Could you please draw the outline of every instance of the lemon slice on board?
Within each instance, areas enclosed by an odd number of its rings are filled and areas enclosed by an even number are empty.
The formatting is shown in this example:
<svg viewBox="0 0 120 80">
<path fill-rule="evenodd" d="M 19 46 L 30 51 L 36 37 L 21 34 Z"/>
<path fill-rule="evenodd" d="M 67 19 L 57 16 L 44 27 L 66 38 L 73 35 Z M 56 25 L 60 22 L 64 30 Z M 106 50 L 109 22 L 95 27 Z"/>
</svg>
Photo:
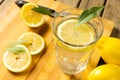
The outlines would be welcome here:
<svg viewBox="0 0 120 80">
<path fill-rule="evenodd" d="M 39 35 L 33 32 L 29 32 L 22 34 L 18 39 L 18 41 L 22 41 L 20 40 L 26 41 L 26 44 L 24 44 L 28 49 L 31 54 L 34 55 L 38 54 L 43 51 L 43 50 L 45 46 L 45 42 L 43 38 Z"/>
<path fill-rule="evenodd" d="M 4 53 L 3 60 L 5 67 L 9 70 L 13 72 L 20 72 L 24 71 L 30 67 L 31 63 L 32 60 L 31 55 L 28 50 L 24 45 L 16 45 L 16 47 L 21 48 L 25 49 L 24 50 L 23 52 L 14 53 L 7 51 Z"/>
<path fill-rule="evenodd" d="M 21 17 L 25 24 L 26 24 L 31 27 L 38 27 L 42 25 L 44 21 L 43 15 L 39 13 L 32 10 L 32 8 L 37 7 L 38 7 L 36 4 L 32 3 L 27 3 L 24 5 L 23 6 L 21 9 L 20 13 Z"/>
</svg>

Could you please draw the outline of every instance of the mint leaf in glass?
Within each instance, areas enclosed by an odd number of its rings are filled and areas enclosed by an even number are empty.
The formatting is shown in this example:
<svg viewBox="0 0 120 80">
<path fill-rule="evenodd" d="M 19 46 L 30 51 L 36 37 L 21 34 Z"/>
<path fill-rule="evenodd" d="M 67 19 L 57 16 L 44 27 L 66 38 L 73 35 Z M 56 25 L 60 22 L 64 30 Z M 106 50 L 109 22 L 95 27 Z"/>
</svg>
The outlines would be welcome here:
<svg viewBox="0 0 120 80">
<path fill-rule="evenodd" d="M 84 11 L 83 12 L 78 19 L 78 25 L 80 25 L 89 21 L 99 15 L 102 10 L 103 10 L 104 6 L 100 6 L 96 7 L 93 7 L 89 9 L 87 9 Z"/>
</svg>

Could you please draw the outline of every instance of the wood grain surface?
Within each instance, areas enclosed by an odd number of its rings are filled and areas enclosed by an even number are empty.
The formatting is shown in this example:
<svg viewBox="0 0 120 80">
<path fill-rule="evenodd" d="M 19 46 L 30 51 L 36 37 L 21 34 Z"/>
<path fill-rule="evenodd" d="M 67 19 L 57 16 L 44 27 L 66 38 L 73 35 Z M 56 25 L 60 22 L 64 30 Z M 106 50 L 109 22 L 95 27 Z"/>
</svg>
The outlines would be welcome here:
<svg viewBox="0 0 120 80">
<path fill-rule="evenodd" d="M 56 0 L 63 3 L 67 5 L 69 5 L 73 7 L 75 7 L 79 6 L 80 0 Z"/>
<path fill-rule="evenodd" d="M 99 6 L 104 5 L 104 0 L 82 0 L 79 6 L 79 8 L 83 8 L 84 9 L 96 6 Z"/>
<path fill-rule="evenodd" d="M 19 7 L 15 5 L 14 0 L 9 7 L 4 13 L 4 15 L 0 16 L 0 80 L 86 80 L 88 75 L 92 69 L 93 70 L 96 67 L 100 58 L 99 52 L 99 48 L 96 47 L 96 49 L 94 51 L 87 68 L 86 70 L 76 75 L 72 75 L 64 74 L 60 69 L 60 68 L 56 62 L 55 52 L 53 36 L 52 31 L 52 18 L 48 16 L 44 16 L 45 18 L 45 22 L 41 27 L 37 28 L 30 28 L 26 25 L 23 22 L 20 17 L 20 9 Z M 13 73 L 7 70 L 3 64 L 3 61 L 2 61 L 5 50 L 8 45 L 12 42 L 16 41 L 20 35 L 21 35 L 26 32 L 31 32 L 29 31 L 37 33 L 43 37 L 46 43 L 46 49 L 43 53 L 41 56 L 41 54 L 33 56 L 31 57 L 33 58 L 31 67 L 26 71 L 21 73 Z M 72 6 L 66 6 L 66 5 L 56 1 L 52 0 L 27 0 L 27 1 L 36 3 L 40 5 L 54 9 L 58 11 L 67 8 Z M 106 19 L 102 18 L 102 20 L 104 27 L 104 36 L 110 36 L 111 33 L 114 26 L 114 24 L 113 22 Z"/>
</svg>

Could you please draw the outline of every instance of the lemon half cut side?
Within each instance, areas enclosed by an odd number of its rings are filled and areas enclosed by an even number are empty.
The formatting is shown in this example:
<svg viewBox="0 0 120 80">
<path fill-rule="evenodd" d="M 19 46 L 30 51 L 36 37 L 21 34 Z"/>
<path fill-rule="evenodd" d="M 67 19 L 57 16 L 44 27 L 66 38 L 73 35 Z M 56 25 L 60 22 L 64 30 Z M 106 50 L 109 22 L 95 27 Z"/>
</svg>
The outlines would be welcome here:
<svg viewBox="0 0 120 80">
<path fill-rule="evenodd" d="M 21 7 L 20 15 L 25 24 L 26 24 L 30 27 L 38 27 L 42 25 L 44 21 L 43 15 L 39 13 L 32 10 L 32 8 L 37 7 L 38 7 L 36 4 L 32 3 L 25 3 L 27 4 L 23 5 L 22 9 Z"/>
</svg>

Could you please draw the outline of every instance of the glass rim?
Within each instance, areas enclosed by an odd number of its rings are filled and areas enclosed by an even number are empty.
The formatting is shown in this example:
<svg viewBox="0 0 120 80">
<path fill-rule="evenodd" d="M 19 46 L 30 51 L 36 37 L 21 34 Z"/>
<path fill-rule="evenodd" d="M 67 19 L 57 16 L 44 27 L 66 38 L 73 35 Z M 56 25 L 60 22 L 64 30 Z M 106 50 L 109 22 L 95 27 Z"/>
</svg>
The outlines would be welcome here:
<svg viewBox="0 0 120 80">
<path fill-rule="evenodd" d="M 57 17 L 59 17 L 59 15 L 60 13 L 66 11 L 64 10 L 73 9 L 78 9 L 79 11 L 79 8 L 66 8 L 68 9 L 64 9 L 60 11 L 56 17 L 55 16 L 52 23 L 53 25 L 53 33 L 57 39 L 61 41 L 63 43 L 69 46 L 76 47 L 85 47 L 93 44 L 98 41 L 101 36 L 102 36 L 104 29 L 104 27 L 102 21 L 99 16 L 95 17 L 96 18 L 98 19 L 101 25 L 101 30 L 100 34 L 97 39 L 87 44 L 79 45 L 73 44 L 65 41 L 58 37 L 55 31 L 54 32 L 55 28 L 54 30 L 55 25 L 54 24 Z M 77 17 L 77 14 L 73 14 L 76 15 Z"/>
</svg>

